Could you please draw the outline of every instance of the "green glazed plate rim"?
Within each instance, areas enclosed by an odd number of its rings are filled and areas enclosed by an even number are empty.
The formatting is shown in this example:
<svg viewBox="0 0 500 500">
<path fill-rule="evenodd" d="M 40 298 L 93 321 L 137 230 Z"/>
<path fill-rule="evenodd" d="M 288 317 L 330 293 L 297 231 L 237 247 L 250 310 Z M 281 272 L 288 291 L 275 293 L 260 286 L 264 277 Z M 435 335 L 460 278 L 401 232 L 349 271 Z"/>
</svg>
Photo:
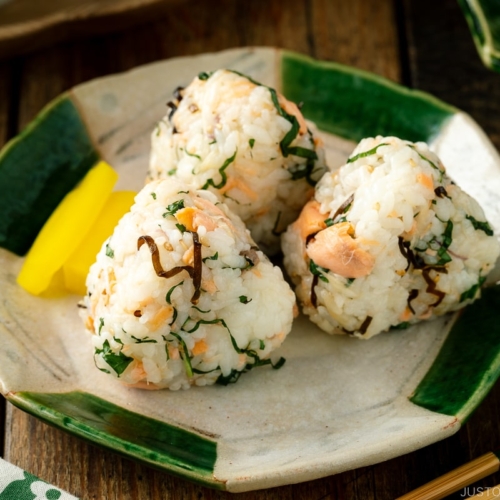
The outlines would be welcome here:
<svg viewBox="0 0 500 500">
<path fill-rule="evenodd" d="M 466 19 L 468 25 L 478 52 L 485 66 L 495 71 L 500 72 L 500 4 L 494 0 L 457 0 L 460 6 Z"/>
</svg>

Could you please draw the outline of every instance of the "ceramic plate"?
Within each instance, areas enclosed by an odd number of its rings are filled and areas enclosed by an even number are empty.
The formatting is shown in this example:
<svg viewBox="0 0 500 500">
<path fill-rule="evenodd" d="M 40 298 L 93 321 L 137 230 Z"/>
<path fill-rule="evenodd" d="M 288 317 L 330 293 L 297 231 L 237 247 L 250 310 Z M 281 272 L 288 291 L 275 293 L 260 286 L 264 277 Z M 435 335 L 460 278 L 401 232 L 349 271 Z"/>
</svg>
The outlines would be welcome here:
<svg viewBox="0 0 500 500">
<path fill-rule="evenodd" d="M 166 104 L 177 85 L 185 85 L 200 72 L 229 66 L 281 91 L 290 99 L 303 103 L 303 112 L 321 128 L 331 166 L 342 165 L 360 138 L 380 134 L 428 141 L 443 160 L 452 178 L 480 202 L 496 231 L 500 231 L 500 157 L 479 127 L 467 115 L 423 93 L 413 91 L 361 71 L 272 48 L 246 48 L 193 57 L 167 60 L 77 86 L 50 104 L 24 132 L 5 147 L 0 157 L 0 266 L 0 386 L 5 397 L 20 408 L 64 430 L 142 462 L 215 488 L 237 492 L 305 481 L 389 459 L 435 442 L 456 432 L 495 382 L 500 370 L 500 331 L 494 315 L 500 307 L 500 292 L 492 286 L 462 316 L 449 316 L 402 331 L 390 331 L 368 341 L 324 334 L 301 316 L 280 352 L 288 361 L 279 371 L 263 367 L 242 376 L 236 385 L 198 388 L 176 392 L 127 389 L 94 368 L 89 340 L 77 315 L 77 295 L 48 300 L 28 295 L 15 281 L 25 253 L 48 216 L 64 196 L 100 157 L 115 167 L 121 176 L 116 189 L 141 189 L 147 168 L 151 131 L 166 112 Z M 31 173 L 28 187 L 18 177 L 19 168 Z"/>
<path fill-rule="evenodd" d="M 475 43 L 476 47 L 483 62 L 486 66 L 493 70 L 500 71 L 500 2 L 497 0 L 459 0 L 459 3 L 464 13 Z"/>
</svg>

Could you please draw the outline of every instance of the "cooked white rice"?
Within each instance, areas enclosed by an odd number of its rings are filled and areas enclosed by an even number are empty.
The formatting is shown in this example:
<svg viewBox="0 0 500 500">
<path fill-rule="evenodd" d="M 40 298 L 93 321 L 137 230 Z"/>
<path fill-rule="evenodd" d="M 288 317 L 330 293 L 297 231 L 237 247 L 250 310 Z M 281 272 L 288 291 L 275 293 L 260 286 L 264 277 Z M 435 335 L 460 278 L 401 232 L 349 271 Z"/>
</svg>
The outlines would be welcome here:
<svg viewBox="0 0 500 500">
<path fill-rule="evenodd" d="M 478 203 L 451 181 L 439 159 L 422 143 L 413 144 L 393 137 L 378 137 L 361 140 L 346 164 L 336 172 L 327 173 L 317 185 L 315 196 L 305 207 L 297 221 L 290 225 L 283 237 L 284 264 L 296 286 L 296 292 L 309 318 L 328 333 L 348 333 L 359 337 L 368 338 L 392 327 L 401 327 L 461 308 L 479 297 L 481 286 L 499 255 L 499 245 Z"/>
<path fill-rule="evenodd" d="M 157 179 L 173 176 L 198 188 L 208 189 L 223 197 L 229 208 L 242 218 L 258 245 L 268 254 L 275 254 L 280 248 L 279 236 L 297 216 L 300 210 L 312 193 L 312 188 L 325 171 L 324 153 L 318 139 L 313 136 L 311 124 L 307 124 L 297 106 L 272 89 L 231 70 L 219 70 L 211 74 L 201 73 L 188 87 L 176 91 L 174 100 L 169 103 L 172 110 L 158 125 L 152 136 L 149 179 Z"/>
<path fill-rule="evenodd" d="M 123 217 L 110 238 L 103 246 L 87 278 L 88 293 L 84 299 L 83 319 L 92 336 L 96 367 L 127 384 L 145 388 L 185 389 L 191 386 L 235 381 L 242 372 L 262 364 L 270 364 L 270 356 L 281 344 L 291 329 L 296 298 L 284 279 L 280 269 L 272 265 L 263 253 L 258 250 L 240 219 L 234 215 L 211 192 L 189 188 L 174 178 L 149 183 L 137 196 L 131 211 Z"/>
</svg>

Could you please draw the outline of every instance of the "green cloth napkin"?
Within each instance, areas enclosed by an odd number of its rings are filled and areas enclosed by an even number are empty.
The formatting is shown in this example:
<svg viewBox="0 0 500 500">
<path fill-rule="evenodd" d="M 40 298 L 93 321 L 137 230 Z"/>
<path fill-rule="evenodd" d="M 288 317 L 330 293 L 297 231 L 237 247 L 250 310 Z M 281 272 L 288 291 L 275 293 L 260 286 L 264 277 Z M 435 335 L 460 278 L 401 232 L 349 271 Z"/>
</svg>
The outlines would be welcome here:
<svg viewBox="0 0 500 500">
<path fill-rule="evenodd" d="M 20 468 L 9 463 L 0 458 L 0 500 L 78 500 L 77 498 L 58 488 L 49 484 L 35 476 L 26 472 Z"/>
</svg>

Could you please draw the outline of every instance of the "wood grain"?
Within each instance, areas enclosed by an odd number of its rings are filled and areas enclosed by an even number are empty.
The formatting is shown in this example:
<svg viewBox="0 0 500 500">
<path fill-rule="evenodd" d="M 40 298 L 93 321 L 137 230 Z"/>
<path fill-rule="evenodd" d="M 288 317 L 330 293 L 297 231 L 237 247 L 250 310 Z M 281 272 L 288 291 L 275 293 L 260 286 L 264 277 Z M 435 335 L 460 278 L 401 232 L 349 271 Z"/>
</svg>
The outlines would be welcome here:
<svg viewBox="0 0 500 500">
<path fill-rule="evenodd" d="M 482 67 L 465 23 L 455 1 L 405 0 L 300 0 L 293 2 L 282 0 L 222 0 L 218 1 L 198 0 L 195 7 L 189 2 L 175 4 L 167 13 L 160 13 L 154 22 L 139 24 L 124 31 L 54 46 L 0 65 L 0 94 L 10 98 L 0 100 L 0 142 L 25 126 L 48 101 L 77 83 L 99 76 L 126 70 L 138 65 L 159 59 L 247 45 L 274 45 L 354 66 L 425 90 L 469 112 L 484 128 L 496 145 L 500 147 L 500 76 Z M 234 495 L 209 489 L 137 464 L 50 427 L 7 404 L 4 455 L 7 460 L 83 499 L 129 500 L 170 499 L 196 500 L 233 499 Z M 486 452 L 500 448 L 500 387 L 496 386 L 463 428 L 451 438 L 404 456 L 379 464 L 305 483 L 238 495 L 238 500 L 376 500 L 393 499 Z M 500 482 L 498 472 L 476 484 L 482 486 L 492 486 Z M 460 492 L 449 498 L 461 499 Z"/>
<path fill-rule="evenodd" d="M 399 48 L 397 33 L 395 9 L 391 1 L 375 1 L 355 2 L 351 1 L 333 2 L 326 0 L 311 0 L 311 30 L 314 34 L 312 38 L 312 51 L 314 56 L 320 59 L 331 60 L 376 73 L 397 82 L 401 81 L 401 74 Z"/>
<path fill-rule="evenodd" d="M 171 5 L 187 0 L 54 0 L 47 2 L 41 2 L 37 0 L 17 0 L 4 3 L 0 6 L 0 58 L 7 58 L 17 55 L 35 51 L 62 42 L 77 39 L 81 39 L 126 29 L 143 22 L 150 21 L 157 18 L 160 13 L 164 14 L 169 12 Z"/>
<path fill-rule="evenodd" d="M 464 17 L 456 2 L 452 1 L 436 2 L 429 0 L 416 1 L 412 0 L 405 0 L 404 5 L 407 22 L 407 34 L 410 45 L 409 58 L 412 86 L 428 92 L 469 113 L 483 128 L 497 148 L 500 149 L 500 75 L 484 67 L 478 55 Z M 431 16 L 433 21 L 429 22 Z"/>
</svg>

